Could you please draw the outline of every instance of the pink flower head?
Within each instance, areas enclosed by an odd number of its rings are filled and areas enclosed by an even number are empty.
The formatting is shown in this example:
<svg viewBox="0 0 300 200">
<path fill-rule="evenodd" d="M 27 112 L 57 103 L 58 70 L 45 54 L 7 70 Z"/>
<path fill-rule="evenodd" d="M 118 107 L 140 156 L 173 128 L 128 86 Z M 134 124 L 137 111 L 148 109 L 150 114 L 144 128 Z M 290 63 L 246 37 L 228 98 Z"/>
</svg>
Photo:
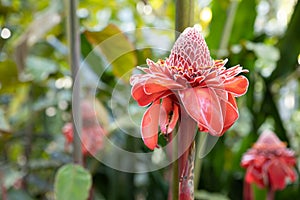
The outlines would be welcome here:
<svg viewBox="0 0 300 200">
<path fill-rule="evenodd" d="M 254 183 L 263 188 L 270 188 L 274 191 L 284 189 L 287 183 L 296 181 L 297 177 L 294 167 L 296 164 L 296 160 L 295 155 L 293 151 L 286 148 L 286 144 L 280 141 L 278 137 L 274 133 L 270 131 L 264 131 L 259 138 L 252 148 L 247 151 L 242 157 L 241 166 L 247 169 L 246 174 L 245 181 L 250 184 L 250 183 Z"/>
<path fill-rule="evenodd" d="M 106 134 L 106 132 L 99 124 L 96 119 L 96 113 L 93 107 L 91 102 L 89 100 L 85 100 L 81 102 L 82 121 L 83 119 L 82 128 L 82 134 L 80 139 L 82 144 L 81 146 L 83 155 L 95 155 L 99 150 L 103 148 L 103 138 Z M 71 123 L 66 123 L 63 128 L 62 131 L 65 137 L 66 141 L 66 146 L 70 145 L 73 141 L 73 124 Z"/>
<path fill-rule="evenodd" d="M 170 56 L 165 60 L 159 60 L 156 63 L 147 58 L 148 69 L 139 67 L 146 74 L 136 74 L 131 77 L 132 91 L 133 98 L 137 101 L 140 106 L 149 106 L 144 114 L 141 125 L 141 132 L 144 143 L 148 148 L 153 149 L 157 146 L 158 134 L 158 126 L 163 134 L 167 134 L 172 132 L 183 111 L 187 113 L 189 117 L 195 121 L 201 131 L 208 132 L 215 136 L 221 136 L 238 118 L 238 110 L 235 98 L 240 96 L 246 93 L 248 86 L 248 82 L 247 78 L 239 74 L 247 71 L 238 65 L 227 70 L 224 66 L 227 60 L 212 60 L 206 43 L 202 35 L 198 29 L 194 27 L 185 29 L 173 46 Z"/>
</svg>

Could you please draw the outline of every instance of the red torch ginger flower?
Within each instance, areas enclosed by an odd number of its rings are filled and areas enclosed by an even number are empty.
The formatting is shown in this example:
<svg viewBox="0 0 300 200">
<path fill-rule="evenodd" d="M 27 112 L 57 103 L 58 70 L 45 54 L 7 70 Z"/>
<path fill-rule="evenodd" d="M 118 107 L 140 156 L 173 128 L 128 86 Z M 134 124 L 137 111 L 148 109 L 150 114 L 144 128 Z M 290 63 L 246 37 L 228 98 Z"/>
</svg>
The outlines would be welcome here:
<svg viewBox="0 0 300 200">
<path fill-rule="evenodd" d="M 103 138 L 106 134 L 106 132 L 99 124 L 96 119 L 96 113 L 90 101 L 86 100 L 85 100 L 81 102 L 82 118 L 83 119 L 82 128 L 81 143 L 82 151 L 83 155 L 95 155 L 103 146 Z M 66 140 L 66 146 L 70 145 L 73 141 L 73 124 L 71 123 L 66 123 L 62 130 Z"/>
<path fill-rule="evenodd" d="M 238 65 L 227 70 L 224 66 L 227 60 L 212 60 L 208 48 L 204 39 L 199 30 L 195 28 L 187 28 L 179 37 L 172 48 L 170 56 L 165 60 L 160 60 L 156 63 L 147 58 L 148 69 L 139 67 L 146 74 L 136 74 L 131 77 L 132 91 L 133 98 L 137 101 L 140 106 L 149 106 L 144 114 L 141 125 L 141 132 L 143 140 L 146 146 L 152 150 L 157 146 L 158 136 L 158 125 L 162 133 L 167 134 L 172 132 L 182 112 L 186 112 L 190 118 L 196 122 L 200 131 L 208 132 L 212 135 L 216 136 L 220 136 L 228 129 L 229 129 L 238 118 L 238 110 L 235 97 L 238 97 L 246 93 L 248 86 L 248 82 L 247 78 L 239 74 L 247 71 Z"/>
<path fill-rule="evenodd" d="M 271 131 L 264 131 L 260 136 L 257 142 L 253 146 L 253 147 L 244 154 L 241 162 L 241 166 L 247 169 L 245 179 L 246 183 L 250 184 L 253 183 L 257 184 L 259 187 L 264 188 L 266 187 L 272 191 L 284 189 L 287 183 L 296 181 L 297 177 L 294 167 L 296 164 L 296 160 L 294 152 L 286 147 L 286 144 L 280 141 L 278 137 Z"/>
</svg>

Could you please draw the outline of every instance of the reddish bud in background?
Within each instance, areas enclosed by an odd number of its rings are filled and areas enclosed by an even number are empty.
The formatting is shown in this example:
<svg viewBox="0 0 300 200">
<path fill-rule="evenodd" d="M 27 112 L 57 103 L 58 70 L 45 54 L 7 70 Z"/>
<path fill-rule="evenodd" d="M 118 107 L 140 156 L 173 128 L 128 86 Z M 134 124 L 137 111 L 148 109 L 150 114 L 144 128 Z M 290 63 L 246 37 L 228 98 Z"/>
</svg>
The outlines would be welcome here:
<svg viewBox="0 0 300 200">
<path fill-rule="evenodd" d="M 249 184 L 253 183 L 257 185 L 261 188 L 266 188 L 273 191 L 277 190 L 281 190 L 285 188 L 288 183 L 295 182 L 297 178 L 297 174 L 294 168 L 296 164 L 295 152 L 287 148 L 286 147 L 286 143 L 282 142 L 276 135 L 276 134 L 270 131 L 264 131 L 260 136 L 257 141 L 252 148 L 247 151 L 242 157 L 241 166 L 246 168 L 245 182 Z"/>
<path fill-rule="evenodd" d="M 84 100 L 81 102 L 82 122 L 82 132 L 81 136 L 82 150 L 83 155 L 95 155 L 99 150 L 103 148 L 103 138 L 106 134 L 107 135 L 106 131 L 102 128 L 97 119 L 97 114 L 95 110 L 91 101 L 89 100 Z M 65 124 L 62 130 L 63 133 L 66 141 L 66 147 L 68 147 L 73 141 L 73 125 L 72 123 L 69 123 Z"/>
</svg>

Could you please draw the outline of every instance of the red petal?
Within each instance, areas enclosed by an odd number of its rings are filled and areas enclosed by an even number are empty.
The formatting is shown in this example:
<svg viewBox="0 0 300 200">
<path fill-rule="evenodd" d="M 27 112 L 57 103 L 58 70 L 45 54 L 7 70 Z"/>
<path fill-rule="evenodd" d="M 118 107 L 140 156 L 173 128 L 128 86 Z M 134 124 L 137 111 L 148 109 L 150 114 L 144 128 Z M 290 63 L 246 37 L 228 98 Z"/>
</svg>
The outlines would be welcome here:
<svg viewBox="0 0 300 200">
<path fill-rule="evenodd" d="M 144 88 L 145 92 L 148 94 L 150 94 L 164 91 L 169 90 L 175 90 L 184 89 L 184 86 L 180 84 L 179 84 L 173 80 L 166 77 L 162 77 L 156 76 L 157 77 L 149 78 L 146 82 Z"/>
<path fill-rule="evenodd" d="M 173 104 L 173 113 L 171 119 L 169 123 L 168 129 L 168 133 L 172 132 L 176 125 L 179 117 L 179 108 L 177 104 Z"/>
<path fill-rule="evenodd" d="M 247 168 L 250 164 L 251 166 L 251 164 L 255 158 L 255 155 L 248 152 L 244 154 L 241 161 L 241 166 L 245 168 Z"/>
<path fill-rule="evenodd" d="M 261 168 L 255 168 L 254 166 L 250 165 L 247 169 L 247 170 L 245 178 L 246 182 L 251 183 L 255 183 L 260 187 L 262 188 L 266 186 L 266 184 L 263 179 L 264 174 L 262 172 Z"/>
<path fill-rule="evenodd" d="M 246 200 L 252 200 L 254 199 L 253 195 L 253 191 L 251 185 L 251 184 L 246 181 L 244 181 L 243 192 L 243 199 Z"/>
<path fill-rule="evenodd" d="M 144 90 L 144 84 L 142 83 L 138 83 L 134 85 L 133 86 L 131 92 L 132 93 L 132 97 L 137 101 L 140 106 L 146 106 L 150 104 L 152 102 L 164 96 L 165 96 L 172 92 L 170 91 L 164 91 L 152 94 L 146 94 Z"/>
<path fill-rule="evenodd" d="M 223 109 L 220 104 L 220 100 L 217 96 L 214 90 L 207 88 L 196 87 L 178 91 L 179 95 L 184 106 L 188 114 L 198 123 L 201 130 L 207 130 L 211 135 L 218 136 L 222 135 L 223 127 L 224 127 L 223 114 L 226 112 L 221 110 Z"/>
<path fill-rule="evenodd" d="M 67 123 L 67 125 L 66 123 L 62 129 L 62 131 L 66 140 L 66 142 L 70 144 L 71 143 L 73 142 L 73 124 L 71 123 Z"/>
<path fill-rule="evenodd" d="M 142 138 L 145 144 L 148 148 L 152 150 L 157 146 L 158 138 L 158 128 L 160 108 L 159 100 L 155 102 L 146 110 L 146 111 L 143 116 L 141 127 L 141 130 Z"/>
<path fill-rule="evenodd" d="M 172 99 L 167 97 L 163 99 L 161 108 L 160 113 L 160 117 L 159 122 L 161 130 L 164 133 L 171 133 L 175 127 L 179 117 L 179 109 L 177 105 L 172 100 Z"/>
<path fill-rule="evenodd" d="M 295 182 L 297 179 L 297 174 L 295 170 L 294 170 L 292 166 L 289 166 L 287 164 L 285 170 L 286 176 L 289 180 L 291 182 Z"/>
<path fill-rule="evenodd" d="M 239 117 L 238 110 L 237 106 L 236 101 L 232 94 L 228 94 L 228 100 L 229 101 L 225 102 L 226 106 L 225 113 L 223 113 L 223 116 L 225 116 L 224 123 L 223 133 L 231 127 L 238 118 Z"/>
<path fill-rule="evenodd" d="M 153 73 L 162 73 L 163 71 L 161 66 L 150 59 L 146 59 L 147 64 L 149 67 L 150 72 Z"/>
<path fill-rule="evenodd" d="M 268 170 L 269 180 L 271 186 L 273 190 L 277 190 L 280 189 L 280 190 L 285 188 L 285 180 L 286 176 L 285 171 L 284 169 L 289 166 L 287 166 L 282 162 L 277 161 L 279 160 L 274 160 L 270 165 Z"/>
<path fill-rule="evenodd" d="M 254 146 L 257 147 L 264 147 L 266 148 L 271 147 L 279 149 L 281 149 L 283 148 L 287 145 L 281 141 L 274 132 L 273 132 L 269 130 L 265 130 L 259 137 Z"/>
<path fill-rule="evenodd" d="M 231 93 L 236 97 L 244 95 L 247 91 L 249 83 L 247 78 L 244 76 L 238 76 L 228 80 L 226 80 L 223 86 L 226 91 Z"/>
</svg>

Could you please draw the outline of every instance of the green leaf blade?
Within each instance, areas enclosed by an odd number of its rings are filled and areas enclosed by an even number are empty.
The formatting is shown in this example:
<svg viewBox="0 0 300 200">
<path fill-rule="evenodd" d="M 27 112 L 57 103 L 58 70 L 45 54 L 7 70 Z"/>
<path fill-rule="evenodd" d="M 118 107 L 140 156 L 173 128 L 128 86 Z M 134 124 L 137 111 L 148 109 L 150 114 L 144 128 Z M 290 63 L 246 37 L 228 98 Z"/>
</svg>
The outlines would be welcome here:
<svg viewBox="0 0 300 200">
<path fill-rule="evenodd" d="M 81 166 L 72 164 L 68 164 L 63 166 L 58 170 L 58 171 L 55 178 L 55 184 L 54 186 L 55 196 L 57 200 L 64 200 L 68 199 L 77 200 L 85 200 L 88 198 L 90 189 L 92 184 L 92 181 L 91 174 Z"/>
</svg>

